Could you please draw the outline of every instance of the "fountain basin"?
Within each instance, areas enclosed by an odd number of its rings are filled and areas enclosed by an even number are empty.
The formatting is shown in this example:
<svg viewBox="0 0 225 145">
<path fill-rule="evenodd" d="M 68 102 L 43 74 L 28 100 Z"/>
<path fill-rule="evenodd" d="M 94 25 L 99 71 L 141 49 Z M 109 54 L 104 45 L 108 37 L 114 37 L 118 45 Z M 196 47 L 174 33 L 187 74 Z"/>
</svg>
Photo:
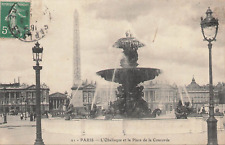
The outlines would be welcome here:
<svg viewBox="0 0 225 145">
<path fill-rule="evenodd" d="M 186 119 L 176 119 L 172 118 L 160 119 L 155 118 L 155 119 L 150 118 L 144 119 L 129 119 L 131 120 L 126 119 L 104 120 L 99 120 L 95 119 L 91 120 L 90 119 L 72 120 L 66 121 L 62 118 L 58 119 L 42 119 L 42 123 L 43 129 L 49 132 L 58 133 L 63 133 L 75 135 L 132 135 L 137 135 L 160 134 L 168 134 L 191 133 L 195 133 L 206 132 L 207 127 L 207 123 L 203 117 L 193 117 Z M 223 127 L 220 123 L 216 126 L 218 130 L 224 130 L 224 125 Z M 221 121 L 223 120 L 221 116 L 221 118 L 216 118 Z M 57 126 L 57 128 L 54 127 Z"/>
<path fill-rule="evenodd" d="M 137 84 L 138 84 L 145 81 L 154 79 L 154 78 L 160 74 L 160 70 L 155 68 L 144 68 L 138 67 L 136 68 L 124 68 L 108 69 L 97 72 L 97 75 L 101 76 L 103 78 L 108 81 L 115 82 L 121 84 L 124 82 L 128 81 L 132 81 L 132 83 Z M 113 77 L 114 75 L 114 79 L 113 81 Z M 114 73 L 115 71 L 115 75 Z"/>
</svg>

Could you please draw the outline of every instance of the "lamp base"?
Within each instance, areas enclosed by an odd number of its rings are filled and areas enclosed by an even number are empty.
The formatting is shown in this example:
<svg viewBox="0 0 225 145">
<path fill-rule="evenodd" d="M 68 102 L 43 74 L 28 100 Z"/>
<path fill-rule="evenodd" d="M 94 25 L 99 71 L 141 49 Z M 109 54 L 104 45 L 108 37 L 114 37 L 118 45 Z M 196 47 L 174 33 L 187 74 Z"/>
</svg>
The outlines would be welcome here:
<svg viewBox="0 0 225 145">
<path fill-rule="evenodd" d="M 208 133 L 208 144 L 206 145 L 218 145 L 217 138 L 217 121 L 214 116 L 210 116 L 207 120 L 207 124 L 208 130 L 207 129 Z"/>
<path fill-rule="evenodd" d="M 42 139 L 36 139 L 34 145 L 45 145 Z"/>
</svg>

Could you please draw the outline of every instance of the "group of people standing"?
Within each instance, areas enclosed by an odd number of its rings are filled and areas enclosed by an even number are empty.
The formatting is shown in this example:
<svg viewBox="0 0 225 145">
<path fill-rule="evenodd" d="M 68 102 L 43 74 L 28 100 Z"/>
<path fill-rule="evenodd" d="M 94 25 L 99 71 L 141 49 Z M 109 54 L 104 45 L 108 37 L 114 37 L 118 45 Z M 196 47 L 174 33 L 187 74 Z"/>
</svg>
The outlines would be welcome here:
<svg viewBox="0 0 225 145">
<path fill-rule="evenodd" d="M 30 121 L 35 121 L 36 117 L 36 113 L 31 112 L 29 116 L 30 117 Z M 20 115 L 20 119 L 23 120 L 24 116 L 24 114 L 22 112 Z M 26 119 L 26 114 L 25 116 L 25 121 Z"/>
</svg>

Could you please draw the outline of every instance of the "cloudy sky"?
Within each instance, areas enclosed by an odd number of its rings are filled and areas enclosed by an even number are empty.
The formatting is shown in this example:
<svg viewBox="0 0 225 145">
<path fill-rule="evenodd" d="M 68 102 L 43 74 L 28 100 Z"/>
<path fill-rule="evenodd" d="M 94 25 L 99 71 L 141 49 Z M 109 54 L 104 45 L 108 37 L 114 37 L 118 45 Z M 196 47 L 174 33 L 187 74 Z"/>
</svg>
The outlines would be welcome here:
<svg viewBox="0 0 225 145">
<path fill-rule="evenodd" d="M 87 79 L 99 82 L 99 84 L 104 84 L 105 81 L 96 75 L 97 71 L 104 69 L 120 67 L 120 60 L 122 56 L 122 50 L 111 47 L 120 37 L 125 37 L 125 31 L 130 30 L 133 35 L 146 45 L 138 50 L 139 56 L 139 67 L 150 67 L 162 69 L 163 73 L 156 80 L 182 85 L 186 85 L 190 83 L 194 74 L 197 83 L 201 85 L 208 83 L 208 53 L 207 42 L 203 40 L 200 28 L 200 17 L 205 17 L 206 10 L 210 6 L 213 12 L 213 15 L 219 19 L 219 31 L 217 37 L 217 41 L 213 43 L 212 55 L 213 59 L 213 75 L 214 85 L 218 82 L 225 82 L 225 61 L 224 57 L 225 51 L 225 0 L 219 0 L 214 1 L 210 0 L 200 1 L 202 0 L 159 0 L 155 1 L 151 0 L 84 0 L 80 1 L 70 0 L 46 0 L 41 3 L 41 6 L 47 6 L 52 16 L 51 22 L 46 22 L 49 26 L 48 34 L 38 42 L 44 47 L 41 75 L 41 82 L 45 83 L 50 87 L 51 93 L 58 91 L 61 92 L 68 91 L 69 93 L 73 82 L 73 21 L 75 8 L 79 12 L 80 30 L 81 64 L 81 75 L 83 80 Z M 23 42 L 14 38 L 10 39 L 6 39 L 0 38 L 0 83 L 11 83 L 20 76 L 21 83 L 35 84 L 35 74 L 32 67 L 35 63 L 32 60 L 32 54 L 31 49 L 34 45 L 34 43 Z"/>
</svg>

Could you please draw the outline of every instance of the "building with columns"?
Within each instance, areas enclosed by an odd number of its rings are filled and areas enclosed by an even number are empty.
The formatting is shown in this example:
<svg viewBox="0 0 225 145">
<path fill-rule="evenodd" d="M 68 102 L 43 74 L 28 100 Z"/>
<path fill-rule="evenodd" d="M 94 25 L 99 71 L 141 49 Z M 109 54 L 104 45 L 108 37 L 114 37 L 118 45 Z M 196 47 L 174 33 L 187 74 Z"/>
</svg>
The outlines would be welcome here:
<svg viewBox="0 0 225 145">
<path fill-rule="evenodd" d="M 162 114 L 173 113 L 177 106 L 180 99 L 184 105 L 187 101 L 194 108 L 197 110 L 201 109 L 204 106 L 208 107 L 209 97 L 209 89 L 207 85 L 200 86 L 195 80 L 194 77 L 189 85 L 181 87 L 174 84 L 172 85 L 168 83 L 164 83 L 155 81 L 148 81 L 142 84 L 144 86 L 143 95 L 144 100 L 148 103 L 148 106 L 152 111 L 159 108 L 162 112 Z M 96 83 L 88 83 L 87 80 L 81 84 L 81 89 L 82 94 L 80 106 L 90 108 L 92 104 L 96 104 L 97 107 L 103 109 L 107 109 L 110 101 L 112 102 L 116 100 L 116 95 L 115 93 L 117 89 L 116 87 L 111 88 L 103 87 L 97 87 Z M 224 82 L 215 86 L 214 87 L 214 91 L 215 105 L 219 104 L 219 101 L 222 102 L 225 100 L 224 91 Z"/>
<path fill-rule="evenodd" d="M 67 95 L 67 93 L 63 93 L 65 94 L 58 92 L 54 93 L 49 95 L 49 111 L 57 110 L 60 111 L 65 111 L 65 110 L 64 106 L 66 105 Z"/>
<path fill-rule="evenodd" d="M 34 112 L 36 109 L 36 89 L 35 85 L 30 85 L 17 83 L 13 83 L 11 84 L 0 84 L 0 112 L 3 112 L 4 110 L 8 113 L 11 111 L 18 113 L 19 112 L 29 112 L 27 113 Z M 41 86 L 41 110 L 44 111 L 48 111 L 49 109 L 49 88 L 47 85 L 43 84 Z"/>
<path fill-rule="evenodd" d="M 207 85 L 202 85 L 202 86 L 197 83 L 194 77 L 193 76 L 191 83 L 188 85 L 182 88 L 178 88 L 179 93 L 178 94 L 183 101 L 184 102 L 190 102 L 190 105 L 194 105 L 192 107 L 196 109 L 197 111 L 201 111 L 202 107 L 206 107 L 207 109 L 209 102 L 209 86 Z M 219 94 L 220 90 L 220 85 L 215 85 L 214 88 L 213 93 L 214 91 L 214 95 L 215 109 L 219 102 L 220 98 Z"/>
<path fill-rule="evenodd" d="M 185 103 L 189 102 L 190 107 L 193 107 L 197 111 L 201 111 L 201 110 L 203 106 L 207 108 L 209 103 L 209 86 L 207 85 L 200 85 L 196 82 L 194 77 L 193 76 L 191 83 L 186 86 L 181 87 L 181 86 L 167 84 L 163 83 L 159 83 L 152 81 L 144 83 L 144 98 L 148 103 L 148 107 L 152 110 L 159 108 L 162 112 L 163 113 L 169 113 L 173 111 L 176 107 L 179 100 L 181 100 L 182 104 L 185 105 Z M 224 89 L 224 83 L 218 83 L 218 84 L 214 86 L 214 96 L 215 108 L 222 108 L 218 104 L 222 104 L 225 97 Z M 219 109 L 222 111 L 225 109 Z"/>
<path fill-rule="evenodd" d="M 178 88 L 179 92 L 179 94 L 183 103 L 186 102 L 190 102 L 190 106 L 191 105 L 198 110 L 202 110 L 200 109 L 204 106 L 207 106 L 209 102 L 209 90 L 207 86 L 201 86 L 196 82 L 194 77 L 193 76 L 191 83 L 188 85 L 182 88 Z"/>
<path fill-rule="evenodd" d="M 82 98 L 83 102 L 83 105 L 89 109 L 91 109 L 92 102 L 94 101 L 95 90 L 96 88 L 96 84 L 94 84 L 90 83 L 92 84 L 87 84 L 83 86 L 83 100 Z"/>
<path fill-rule="evenodd" d="M 72 92 L 71 100 L 70 100 L 72 105 L 76 108 L 80 108 L 84 107 L 88 110 L 90 110 L 92 105 L 94 104 L 99 108 L 103 109 L 107 109 L 109 107 L 109 103 L 110 101 L 112 102 L 116 100 L 116 96 L 115 94 L 116 88 L 103 87 L 97 88 L 97 86 L 96 82 L 91 81 L 90 84 L 86 78 L 86 81 L 83 81 L 81 85 L 75 90 L 77 91 Z M 79 107 L 77 104 L 79 101 Z"/>
<path fill-rule="evenodd" d="M 175 85 L 171 85 L 166 83 L 162 83 L 151 81 L 149 81 L 144 84 L 144 91 L 143 89 L 144 95 L 144 99 L 148 104 L 148 106 L 152 111 L 156 109 L 160 109 L 162 112 L 162 114 L 170 113 L 173 112 L 176 107 L 177 103 L 179 100 L 177 97 L 177 86 Z"/>
<path fill-rule="evenodd" d="M 215 86 L 214 90 L 217 92 L 218 98 L 218 103 L 221 104 L 225 104 L 225 83 L 223 82 L 217 82 L 219 83 Z M 225 106 L 224 109 L 225 111 Z"/>
</svg>

